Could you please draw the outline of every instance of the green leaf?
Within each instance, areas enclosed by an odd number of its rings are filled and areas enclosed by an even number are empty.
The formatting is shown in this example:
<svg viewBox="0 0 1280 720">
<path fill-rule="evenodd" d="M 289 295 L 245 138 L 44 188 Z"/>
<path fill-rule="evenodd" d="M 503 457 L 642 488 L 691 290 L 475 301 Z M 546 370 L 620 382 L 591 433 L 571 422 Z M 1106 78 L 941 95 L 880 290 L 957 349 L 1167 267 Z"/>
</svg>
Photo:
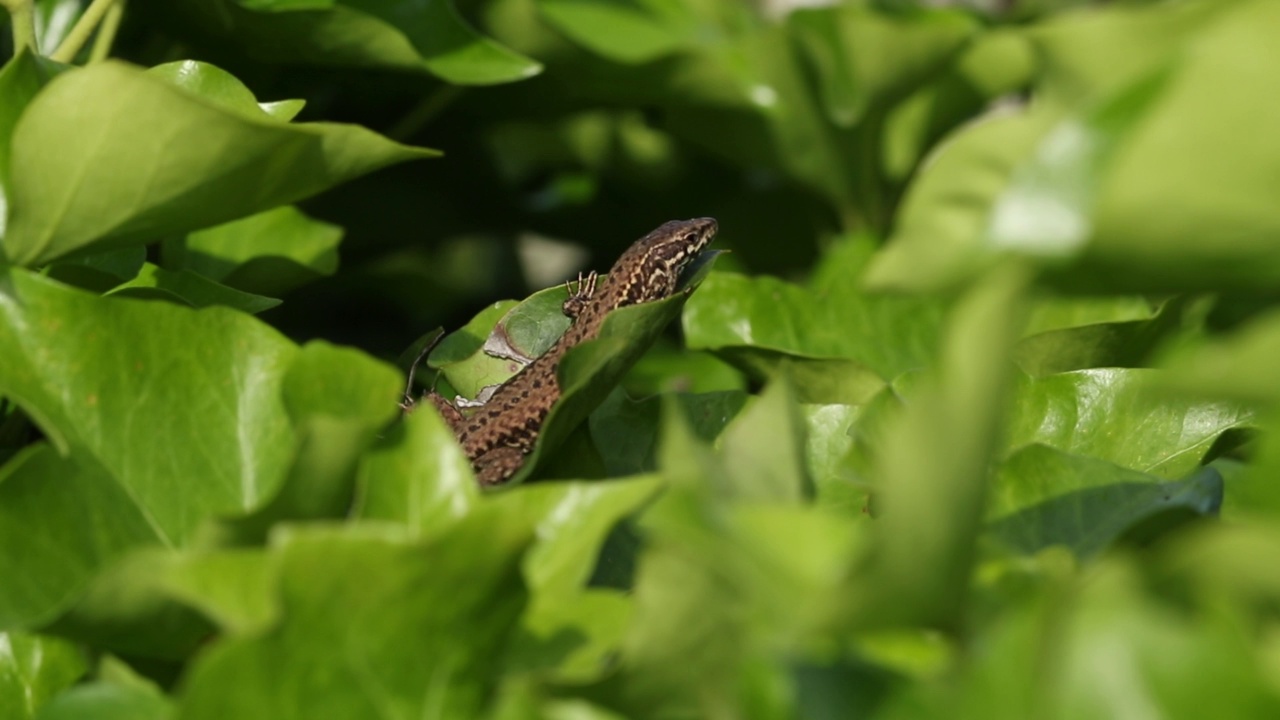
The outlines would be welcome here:
<svg viewBox="0 0 1280 720">
<path fill-rule="evenodd" d="M 305 197 L 388 164 L 432 156 L 432 151 L 400 146 L 362 128 L 322 123 L 291 125 L 265 117 L 253 118 L 210 104 L 132 66 L 110 60 L 60 75 L 31 102 L 14 132 L 11 173 L 23 179 L 11 192 L 9 228 L 4 247 L 11 262 L 34 266 L 72 252 L 142 244 L 164 235 L 219 223 Z"/>
<path fill-rule="evenodd" d="M 789 383 L 783 375 L 768 386 L 762 394 L 731 421 L 721 436 L 720 445 L 726 475 L 734 484 L 722 490 L 736 500 L 772 504 L 797 504 L 813 495 L 813 488 L 804 457 L 806 442 L 803 420 Z"/>
<path fill-rule="evenodd" d="M 815 373 L 849 388 L 854 397 L 839 391 L 836 397 L 815 397 L 811 390 L 802 397 L 809 402 L 864 400 L 881 385 L 874 377 L 885 380 L 932 363 L 938 339 L 942 302 L 928 298 L 898 298 L 863 294 L 847 276 L 844 282 L 824 280 L 838 275 L 837 266 L 856 267 L 855 259 L 849 254 L 842 263 L 832 260 L 812 290 L 766 276 L 752 278 L 726 273 L 713 273 L 687 307 L 682 322 L 689 347 L 729 353 L 731 359 L 750 362 L 751 367 L 777 366 L 779 353 L 805 360 L 852 360 L 856 365 L 828 362 L 815 365 Z M 858 371 L 857 364 L 872 371 L 876 374 Z"/>
<path fill-rule="evenodd" d="M 137 675 L 124 663 L 109 657 L 103 663 L 102 673 L 105 677 L 94 682 L 77 686 L 55 698 L 43 708 L 39 716 L 41 720 L 75 720 L 86 718 L 109 720 L 167 720 L 175 716 L 175 709 L 170 699 L 153 683 Z"/>
<path fill-rule="evenodd" d="M 778 695 L 781 669 L 771 652 L 802 656 L 831 631 L 825 623 L 832 598 L 866 535 L 846 518 L 809 507 L 766 504 L 761 497 L 734 491 L 719 459 L 689 433 L 674 405 L 669 403 L 662 442 L 662 472 L 671 486 L 640 519 L 647 542 L 634 585 L 635 617 L 623 648 L 619 675 L 605 680 L 598 691 L 627 714 L 706 716 L 713 707 L 737 716 L 767 708 L 770 713 L 781 712 L 787 701 Z M 760 681 L 772 692 L 751 687 Z"/>
<path fill-rule="evenodd" d="M 650 62 L 692 45 L 696 39 L 697 21 L 690 9 L 668 0 L 625 0 L 603 3 L 586 0 L 539 0 L 538 7 L 541 15 L 552 25 L 576 42 L 613 61 L 635 64 Z"/>
<path fill-rule="evenodd" d="M 269 62 L 407 70 L 430 73 L 452 84 L 485 85 L 518 81 L 540 73 L 542 65 L 476 32 L 463 20 L 451 0 L 422 3 L 397 0 L 200 0 L 173 6 L 163 3 L 148 4 L 158 12 L 173 18 L 192 34 L 238 47 L 255 57 Z"/>
<path fill-rule="evenodd" d="M 951 317 L 939 367 L 884 430 L 874 468 L 884 511 L 875 525 L 873 543 L 851 590 L 854 600 L 852 616 L 858 624 L 951 624 L 957 621 L 969 584 L 969 576 L 991 463 L 994 458 L 1013 378 L 1007 365 L 989 360 L 1007 355 L 1021 327 L 1020 305 L 1029 280 L 1026 268 L 1008 265 L 993 272 L 959 301 Z"/>
<path fill-rule="evenodd" d="M 31 720 L 58 693 L 68 687 L 84 674 L 87 668 L 86 658 L 80 649 L 63 639 L 11 632 L 0 634 L 0 716 L 17 720 Z"/>
<path fill-rule="evenodd" d="M 885 248 L 873 260 L 864 279 L 869 288 L 877 290 L 933 290 L 954 286 L 979 273 L 992 260 L 981 250 L 979 241 L 995 198 L 1006 188 L 1013 170 L 1033 149 L 1053 120 L 1052 115 L 1031 112 L 1018 115 L 994 117 L 961 130 L 939 149 L 908 188 L 895 219 L 894 232 Z"/>
<path fill-rule="evenodd" d="M 725 427 L 742 409 L 749 396 L 743 391 L 730 391 L 701 394 L 678 394 L 653 397 L 633 402 L 621 390 L 614 390 L 590 416 L 588 422 L 592 440 L 601 455 L 610 478 L 656 471 L 658 465 L 656 452 L 660 430 L 660 417 L 664 402 L 674 401 L 680 408 L 692 432 L 703 441 L 713 441 Z"/>
<path fill-rule="evenodd" d="M 14 178 L 11 168 L 13 155 L 12 140 L 14 130 L 21 116 L 31 101 L 54 76 L 66 69 L 62 65 L 25 51 L 21 51 L 0 68 L 0 237 L 4 237 L 8 213 L 6 209 L 11 202 Z"/>
<path fill-rule="evenodd" d="M 479 492 L 468 460 L 459 447 L 453 433 L 430 407 L 420 407 L 385 432 L 382 438 L 362 460 L 358 473 L 358 486 L 354 513 L 358 518 L 396 521 L 415 537 L 432 537 L 470 513 L 479 500 Z"/>
<path fill-rule="evenodd" d="M 186 678 L 179 700 L 183 718 L 270 718 L 314 716 L 370 717 L 385 713 L 416 717 L 436 713 L 449 717 L 477 717 L 494 684 L 493 664 L 515 629 L 526 595 L 519 577 L 519 557 L 531 538 L 531 527 L 515 518 L 486 512 L 455 525 L 430 542 L 413 542 L 389 528 L 319 528 L 275 533 L 271 553 L 276 556 L 283 612 L 278 626 L 258 634 L 224 640 L 202 654 Z"/>
<path fill-rule="evenodd" d="M 310 218 L 291 206 L 282 206 L 227 223 L 191 233 L 186 238 L 163 244 L 165 265 L 172 270 L 189 270 L 234 288 L 269 296 L 281 296 L 298 286 L 322 276 L 332 275 L 338 268 L 338 247 L 343 235 L 343 228 Z"/>
<path fill-rule="evenodd" d="M 143 247 L 131 247 L 104 251 L 56 261 L 48 266 L 46 276 L 75 287 L 98 293 L 105 293 L 121 284 L 136 278 L 146 264 L 147 250 Z"/>
<path fill-rule="evenodd" d="M 892 102 L 937 73 L 978 29 L 976 22 L 965 13 L 948 11 L 922 12 L 896 15 L 877 11 L 864 5 L 846 4 L 841 6 L 798 9 L 787 17 L 789 27 L 817 70 L 822 97 L 828 117 L 837 125 L 847 127 L 858 123 L 870 107 Z"/>
<path fill-rule="evenodd" d="M 1238 405 L 1175 396 L 1153 385 L 1157 374 L 1152 370 L 1107 368 L 1078 371 L 1023 381 L 1019 387 L 1005 442 L 1011 450 L 1033 443 L 1041 443 L 1069 453 L 1102 459 L 1126 468 L 1163 477 L 1179 477 L 1195 469 L 1220 435 L 1230 429 L 1250 426 L 1254 412 Z"/>
<path fill-rule="evenodd" d="M 15 268 L 5 274 L 0 308 L 0 392 L 22 407 L 61 452 L 72 456 L 78 464 L 111 477 L 146 519 L 160 543 L 184 546 L 203 517 L 252 509 L 276 491 L 290 462 L 293 437 L 282 396 L 284 377 L 298 350 L 273 330 L 243 314 L 217 307 L 197 311 L 171 304 L 93 297 Z M 394 404 L 396 381 L 384 401 Z"/>
<path fill-rule="evenodd" d="M 1209 396 L 1229 398 L 1242 402 L 1261 402 L 1273 404 L 1280 400 L 1280 382 L 1274 371 L 1274 362 L 1280 350 L 1280 312 L 1272 310 L 1263 313 L 1223 337 L 1213 340 L 1204 339 L 1166 352 L 1160 364 L 1169 371 L 1161 376 L 1164 383 L 1182 390 Z"/>
<path fill-rule="evenodd" d="M 282 396 L 296 435 L 290 468 L 278 492 L 266 504 L 251 514 L 228 521 L 223 528 L 225 542 L 256 543 L 264 540 L 273 526 L 285 520 L 339 518 L 348 513 L 355 491 L 356 476 L 365 451 L 373 445 L 381 430 L 391 422 L 399 410 L 396 401 L 400 394 L 401 375 L 387 365 L 360 352 L 317 341 L 303 346 L 283 377 Z"/>
<path fill-rule="evenodd" d="M 100 468 L 80 465 L 59 457 L 51 447 L 41 444 L 27 447 L 0 469 L 0 571 L 9 579 L 0 590 L 0 628 L 32 627 L 50 619 L 68 607 L 102 567 L 131 548 L 161 544 L 163 537 L 126 489 Z"/>
<path fill-rule="evenodd" d="M 599 560 L 606 535 L 626 516 L 637 512 L 657 494 L 660 484 L 652 477 L 609 483 L 563 483 L 532 485 L 493 498 L 514 514 L 536 520 L 538 540 L 523 560 L 524 577 L 532 595 L 523 622 L 527 633 L 513 650 L 516 665 L 523 671 L 555 671 L 559 677 L 567 673 L 578 680 L 593 679 L 607 668 L 606 660 L 618 649 L 630 618 L 630 605 L 619 592 L 587 591 L 586 584 Z"/>
<path fill-rule="evenodd" d="M 1052 545 L 1065 545 L 1081 558 L 1091 557 L 1106 549 L 1124 534 L 1163 516 L 1170 521 L 1215 513 L 1222 503 L 1223 482 L 1219 472 L 1208 467 L 1184 480 L 1167 482 L 1099 460 L 1069 455 L 1046 447 L 1033 445 L 1014 454 L 1002 467 L 993 488 L 993 497 L 988 513 L 993 519 L 987 531 L 1007 547 L 1029 555 Z"/>
<path fill-rule="evenodd" d="M 1042 309 L 1031 322 L 1037 330 L 1021 340 L 1015 350 L 1015 360 L 1024 372 L 1039 377 L 1076 370 L 1100 367 L 1141 367 L 1148 363 L 1153 352 L 1177 333 L 1185 333 L 1183 313 L 1187 305 L 1186 298 L 1175 298 L 1153 313 L 1151 304 L 1139 298 L 1117 298 L 1113 300 L 1099 299 L 1078 303 L 1062 300 Z"/>
<path fill-rule="evenodd" d="M 861 514 L 866 498 L 865 488 L 854 484 L 852 474 L 847 472 L 843 461 L 853 447 L 853 432 L 862 417 L 862 407 L 852 405 L 832 404 L 828 405 L 802 405 L 800 409 L 805 423 L 807 441 L 806 446 L 806 461 L 813 478 L 817 503 L 826 508 L 852 515 Z"/>
<path fill-rule="evenodd" d="M 136 277 L 104 294 L 147 299 L 159 299 L 197 308 L 222 305 L 250 314 L 255 314 L 280 305 L 279 300 L 243 292 L 209 280 L 198 274 L 186 270 L 174 272 L 146 263 Z"/>
<path fill-rule="evenodd" d="M 306 103 L 301 100 L 294 100 L 271 103 L 259 103 L 250 89 L 229 73 L 211 64 L 189 60 L 162 64 L 145 70 L 148 74 L 165 80 L 191 94 L 209 101 L 226 110 L 240 114 L 249 119 L 261 119 L 265 116 L 284 122 L 292 120 Z"/>
</svg>

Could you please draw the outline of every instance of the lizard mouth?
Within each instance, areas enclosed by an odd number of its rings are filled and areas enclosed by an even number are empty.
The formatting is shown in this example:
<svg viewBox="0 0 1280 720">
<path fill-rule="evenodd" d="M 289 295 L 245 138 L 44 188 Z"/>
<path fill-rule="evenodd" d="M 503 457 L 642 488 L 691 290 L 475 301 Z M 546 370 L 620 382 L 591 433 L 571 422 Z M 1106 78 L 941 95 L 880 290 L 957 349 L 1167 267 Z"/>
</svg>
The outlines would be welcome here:
<svg viewBox="0 0 1280 720">
<path fill-rule="evenodd" d="M 714 258 L 730 251 L 717 249 L 708 249 L 704 247 L 678 274 L 677 288 L 681 290 L 690 291 L 703 281 L 714 263 Z"/>
</svg>

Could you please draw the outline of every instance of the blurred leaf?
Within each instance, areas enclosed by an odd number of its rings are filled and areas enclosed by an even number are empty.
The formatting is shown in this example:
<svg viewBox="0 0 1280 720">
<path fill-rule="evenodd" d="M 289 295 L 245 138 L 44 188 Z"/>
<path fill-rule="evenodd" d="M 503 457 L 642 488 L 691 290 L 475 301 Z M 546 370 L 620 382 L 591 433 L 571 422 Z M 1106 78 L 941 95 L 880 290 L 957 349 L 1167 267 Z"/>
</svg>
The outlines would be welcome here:
<svg viewBox="0 0 1280 720">
<path fill-rule="evenodd" d="M 278 559 L 283 613 L 278 625 L 265 632 L 222 641 L 202 654 L 185 681 L 179 699 L 183 718 L 270 718 L 331 715 L 366 718 L 382 713 L 476 717 L 494 685 L 492 667 L 514 630 L 526 596 L 519 577 L 519 557 L 531 537 L 531 527 L 516 517 L 481 513 L 446 530 L 434 540 L 416 543 L 389 529 L 299 529 L 275 534 L 271 551 Z"/>
<path fill-rule="evenodd" d="M 1256 73 L 1278 56 L 1269 39 L 1280 18 L 1273 3 L 1256 2 L 1192 3 L 1186 14 L 1188 22 L 1198 19 L 1198 30 L 1183 52 L 1162 96 L 1125 144 L 1108 176 L 1097 210 L 1097 241 L 1091 244 L 1083 274 L 1105 277 L 1112 284 L 1140 289 L 1273 288 L 1280 273 L 1280 258 L 1271 239 L 1280 227 L 1280 217 L 1266 187 L 1280 166 L 1280 141 L 1267 131 L 1280 119 L 1280 99 L 1258 96 L 1249 89 L 1263 78 Z M 1206 7 L 1219 8 L 1207 21 L 1203 16 Z M 1130 272 L 1136 261 L 1144 268 L 1142 273 Z M 1221 239 L 1211 244 L 1202 240 L 1209 236 Z"/>
<path fill-rule="evenodd" d="M 872 267 L 867 280 L 875 287 L 935 288 L 951 284 L 989 264 L 1001 254 L 1014 253 L 1060 263 L 1083 253 L 1094 232 L 1094 209 L 1106 170 L 1131 133 L 1148 115 L 1166 87 L 1167 73 L 1161 71 L 1138 81 L 1082 112 L 1056 119 L 1042 106 L 1017 116 L 991 120 L 962 134 L 914 186 L 903 211 L 904 219 L 890 245 Z M 1106 279 L 1082 274 L 1078 283 L 1107 286 Z M 908 264 L 927 263 L 925 273 Z M 954 185 L 967 178 L 968 184 L 962 191 Z"/>
<path fill-rule="evenodd" d="M 250 314 L 255 314 L 279 305 L 279 300 L 243 292 L 212 281 L 198 274 L 185 270 L 174 272 L 146 263 L 136 277 L 116 287 L 106 294 L 148 299 L 159 299 L 197 308 L 222 305 Z"/>
<path fill-rule="evenodd" d="M 849 127 L 862 119 L 870 106 L 889 103 L 905 94 L 935 73 L 960 50 L 964 43 L 979 27 L 966 13 L 945 10 L 894 15 L 879 12 L 860 4 L 844 4 L 831 7 L 799 8 L 788 16 L 788 25 L 816 68 L 827 115 L 835 125 Z"/>
<path fill-rule="evenodd" d="M 590 0 L 539 0 L 539 11 L 545 19 L 576 42 L 611 60 L 627 63 L 649 62 L 691 45 L 696 41 L 697 21 L 690 9 L 670 0 L 624 0 L 603 3 Z"/>
<path fill-rule="evenodd" d="M 864 279 L 869 288 L 877 290 L 932 290 L 948 287 L 978 273 L 991 260 L 980 252 L 979 241 L 995 198 L 1006 188 L 1014 168 L 1033 148 L 1053 119 L 1044 113 L 999 114 L 959 130 L 956 136 L 941 146 L 908 188 L 896 217 L 894 233 L 885 248 L 873 260 Z"/>
<path fill-rule="evenodd" d="M 292 125 L 264 117 L 253 118 L 206 103 L 160 79 L 125 64 L 110 61 L 62 74 L 34 99 L 14 131 L 11 172 L 25 181 L 13 188 L 5 249 L 12 262 L 33 266 L 85 248 L 104 249 L 144 243 L 164 235 L 223 222 L 310 195 L 351 178 L 392 163 L 433 156 L 433 151 L 400 146 L 362 128 L 320 123 Z"/>
<path fill-rule="evenodd" d="M 1020 305 L 1029 280 L 1026 268 L 1008 264 L 984 278 L 985 282 L 969 291 L 954 308 L 943 343 L 942 357 L 936 372 L 884 430 L 875 467 L 884 511 L 875 524 L 872 543 L 851 589 L 856 599 L 851 617 L 856 624 L 876 625 L 918 624 L 947 626 L 956 623 L 965 597 L 991 462 L 995 454 L 1013 379 L 1008 365 L 990 360 L 1008 355 L 1023 323 Z"/>
<path fill-rule="evenodd" d="M 168 7 L 168 3 L 148 2 L 143 5 L 173 19 L 187 34 L 237 47 L 260 60 L 269 62 L 426 71 L 452 84 L 485 85 L 521 80 L 540 73 L 542 65 L 474 31 L 461 17 L 451 0 L 423 3 L 400 0 L 198 0 Z"/>
<path fill-rule="evenodd" d="M 333 274 L 338 268 L 337 248 L 344 231 L 336 226 L 309 218 L 292 206 L 283 206 L 190 234 L 186 238 L 163 244 L 165 264 L 170 270 L 188 270 L 241 290 L 272 296 L 280 296 L 308 281 Z"/>
<path fill-rule="evenodd" d="M 719 441 L 722 460 L 727 475 L 733 479 L 733 487 L 723 489 L 734 500 L 778 505 L 797 504 L 813 496 L 813 485 L 805 461 L 806 440 L 803 419 L 785 375 L 773 381 L 758 398 L 734 418 L 725 429 Z"/>
<path fill-rule="evenodd" d="M 1280 381 L 1274 371 L 1275 360 L 1280 354 L 1280 312 L 1273 310 L 1256 317 L 1227 335 L 1215 340 L 1201 340 L 1165 353 L 1161 365 L 1169 371 L 1160 376 L 1165 384 L 1204 395 L 1229 398 L 1242 402 L 1262 402 L 1273 404 L 1280 400 Z"/>
<path fill-rule="evenodd" d="M 641 518 L 648 542 L 635 583 L 635 618 L 623 649 L 619 676 L 607 679 L 598 691 L 629 716 L 637 712 L 667 715 L 705 716 L 715 707 L 733 716 L 774 716 L 786 706 L 782 669 L 766 649 L 788 648 L 787 653 L 805 653 L 817 637 L 830 637 L 823 625 L 830 601 L 862 536 L 846 519 L 802 506 L 773 506 L 723 483 L 734 479 L 716 468 L 717 460 L 689 433 L 670 405 L 662 442 L 663 473 L 672 485 Z"/>
<path fill-rule="evenodd" d="M 1055 718 L 1114 717 L 1142 708 L 1154 716 L 1189 720 L 1201 716 L 1194 704 L 1209 701 L 1219 711 L 1238 717 L 1265 717 L 1280 709 L 1274 685 L 1269 682 L 1261 659 L 1236 621 L 1218 612 L 1186 613 L 1144 592 L 1141 579 L 1130 561 L 1113 561 L 1088 574 L 1044 572 L 1045 556 L 1025 600 L 1003 610 L 983 632 L 988 642 L 972 657 L 959 678 L 945 684 L 920 685 L 900 697 L 885 717 L 902 718 L 954 713 L 1012 720 L 1041 714 L 1044 707 L 1056 708 L 1048 715 Z"/>
<path fill-rule="evenodd" d="M 58 47 L 81 15 L 85 4 L 80 0 L 35 0 L 34 4 L 37 41 L 37 47 L 43 54 L 50 54 Z"/>
<path fill-rule="evenodd" d="M 9 632 L 0 634 L 0 716 L 17 720 L 31 720 L 60 692 L 71 685 L 86 672 L 87 662 L 81 650 L 71 643 L 61 639 L 30 634 Z"/>
<path fill-rule="evenodd" d="M 123 663 L 108 657 L 104 661 L 104 677 L 87 684 L 79 685 L 56 697 L 43 708 L 39 716 L 40 720 L 79 720 L 85 718 L 108 720 L 167 720 L 175 716 L 175 709 L 170 699 L 153 683 L 136 675 Z"/>
<path fill-rule="evenodd" d="M 468 514 L 479 500 L 479 494 L 470 465 L 454 437 L 437 412 L 425 403 L 386 431 L 381 439 L 363 459 L 359 468 L 354 514 L 359 518 L 398 521 L 415 537 L 433 537 Z"/>
</svg>

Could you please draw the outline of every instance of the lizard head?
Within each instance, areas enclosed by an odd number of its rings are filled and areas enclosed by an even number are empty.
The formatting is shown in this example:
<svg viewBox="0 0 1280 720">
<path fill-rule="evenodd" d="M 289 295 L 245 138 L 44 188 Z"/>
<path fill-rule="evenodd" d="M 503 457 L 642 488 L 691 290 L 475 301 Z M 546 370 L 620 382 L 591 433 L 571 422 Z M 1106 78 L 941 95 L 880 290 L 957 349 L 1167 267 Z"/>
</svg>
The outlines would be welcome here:
<svg viewBox="0 0 1280 720">
<path fill-rule="evenodd" d="M 624 300 L 622 304 L 633 304 L 661 299 L 675 293 L 682 272 L 714 238 L 718 228 L 716 220 L 712 218 L 697 218 L 688 220 L 676 220 L 665 223 L 643 237 L 619 258 L 609 273 L 609 279 L 618 278 L 623 284 L 617 289 Z"/>
</svg>

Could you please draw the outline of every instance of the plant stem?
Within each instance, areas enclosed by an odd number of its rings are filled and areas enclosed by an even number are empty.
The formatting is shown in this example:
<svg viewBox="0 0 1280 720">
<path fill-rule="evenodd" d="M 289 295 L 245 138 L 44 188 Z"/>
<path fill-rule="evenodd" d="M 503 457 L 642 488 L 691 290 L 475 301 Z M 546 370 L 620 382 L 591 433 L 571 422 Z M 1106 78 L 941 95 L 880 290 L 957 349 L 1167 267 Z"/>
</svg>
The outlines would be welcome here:
<svg viewBox="0 0 1280 720">
<path fill-rule="evenodd" d="M 116 34 L 123 16 L 126 0 L 119 0 L 111 4 L 102 20 L 100 28 L 90 52 L 89 63 L 96 63 L 106 58 L 109 54 Z"/>
<path fill-rule="evenodd" d="M 15 55 L 25 47 L 33 53 L 37 52 L 34 24 L 34 0 L 0 0 L 0 5 L 9 13 L 11 22 Z"/>
<path fill-rule="evenodd" d="M 399 141 L 404 141 L 421 129 L 432 119 L 461 95 L 462 87 L 453 85 L 443 85 L 432 93 L 421 100 L 408 112 L 386 133 L 387 137 Z"/>
<path fill-rule="evenodd" d="M 49 56 L 53 60 L 65 63 L 71 63 L 104 16 L 117 0 L 93 0 L 89 6 L 65 38 L 56 51 Z"/>
</svg>

